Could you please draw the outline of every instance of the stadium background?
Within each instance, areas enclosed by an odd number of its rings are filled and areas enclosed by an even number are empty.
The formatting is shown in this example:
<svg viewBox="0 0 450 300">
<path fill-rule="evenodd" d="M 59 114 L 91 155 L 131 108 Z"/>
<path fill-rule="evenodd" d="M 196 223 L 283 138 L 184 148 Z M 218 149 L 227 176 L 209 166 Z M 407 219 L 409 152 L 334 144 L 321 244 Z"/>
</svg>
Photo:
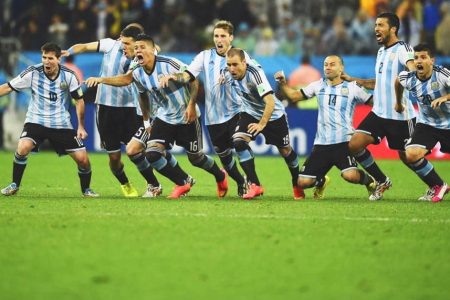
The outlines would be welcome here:
<svg viewBox="0 0 450 300">
<path fill-rule="evenodd" d="M 235 25 L 235 36 L 234 45 L 246 49 L 263 66 L 274 89 L 273 73 L 282 68 L 287 76 L 298 67 L 302 57 L 310 56 L 312 66 L 321 71 L 323 58 L 328 54 L 335 53 L 344 56 L 346 72 L 356 77 L 369 78 L 374 77 L 375 56 L 378 46 L 375 41 L 373 31 L 374 17 L 380 12 L 388 10 L 397 12 L 401 20 L 400 38 L 414 45 L 420 42 L 428 42 L 436 48 L 438 53 L 437 63 L 448 67 L 450 63 L 450 46 L 447 40 L 450 35 L 450 1 L 437 1 L 402 0 L 341 1 L 307 0 L 300 1 L 280 0 L 272 1 L 250 0 L 195 1 L 159 0 L 13 0 L 4 0 L 1 4 L 0 81 L 5 82 L 29 65 L 40 62 L 40 46 L 46 41 L 55 41 L 64 49 L 75 43 L 91 42 L 106 37 L 117 38 L 122 27 L 132 22 L 144 24 L 146 32 L 153 36 L 162 49 L 162 54 L 174 56 L 187 64 L 201 50 L 212 46 L 212 26 L 217 19 L 228 19 Z M 311 150 L 316 129 L 317 111 L 312 104 L 305 110 L 290 105 L 287 109 L 293 146 L 300 155 L 307 155 Z M 26 93 L 13 93 L 8 96 L 7 110 L 4 114 L 5 134 L 5 147 L 10 150 L 14 148 L 21 130 L 29 98 Z M 85 78 L 98 75 L 101 62 L 101 53 L 78 55 L 74 62 Z M 95 105 L 88 103 L 86 113 L 86 126 L 90 136 L 86 143 L 89 150 L 100 151 L 95 121 Z M 276 148 L 267 146 L 260 137 L 253 146 L 255 153 L 268 155 L 277 154 Z M 381 158 L 397 158 L 396 154 L 383 145 L 372 149 L 374 156 Z M 356 125 L 370 109 L 361 105 L 355 113 Z M 437 147 L 431 156 L 436 159 L 449 159 L 450 157 L 439 152 Z M 212 151 L 209 143 L 205 150 Z"/>
</svg>

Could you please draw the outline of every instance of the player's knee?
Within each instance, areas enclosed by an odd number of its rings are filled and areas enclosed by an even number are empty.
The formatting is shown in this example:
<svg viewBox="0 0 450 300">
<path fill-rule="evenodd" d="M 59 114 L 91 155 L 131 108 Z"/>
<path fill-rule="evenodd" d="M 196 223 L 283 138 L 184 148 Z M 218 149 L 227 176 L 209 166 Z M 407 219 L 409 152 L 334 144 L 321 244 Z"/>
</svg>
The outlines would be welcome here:
<svg viewBox="0 0 450 300">
<path fill-rule="evenodd" d="M 299 176 L 297 182 L 298 186 L 302 187 L 304 189 L 312 187 L 315 184 L 316 180 L 317 179 L 313 178 L 303 177 Z"/>
<path fill-rule="evenodd" d="M 237 152 L 241 152 L 247 150 L 249 146 L 248 147 L 248 143 L 245 139 L 237 137 L 239 138 L 233 138 L 233 143 L 234 147 Z"/>
<path fill-rule="evenodd" d="M 90 162 L 88 157 L 87 152 L 83 151 L 85 153 L 80 152 L 76 157 L 76 162 L 79 168 L 86 169 L 90 169 Z"/>
<path fill-rule="evenodd" d="M 15 152 L 21 156 L 27 156 L 31 151 L 34 147 L 34 144 L 30 141 L 24 142 L 20 141 Z"/>
<path fill-rule="evenodd" d="M 357 169 L 350 169 L 352 170 L 348 170 L 342 173 L 341 172 L 341 177 L 348 182 L 353 183 L 358 183 L 359 181 L 359 173 Z"/>
<path fill-rule="evenodd" d="M 146 155 L 147 159 L 150 163 L 154 163 L 160 160 L 162 157 L 163 156 L 161 150 L 157 148 L 151 148 L 147 151 Z"/>
<path fill-rule="evenodd" d="M 141 143 L 132 140 L 132 141 L 129 142 L 126 147 L 126 152 L 127 156 L 131 157 L 136 155 L 142 152 L 144 149 L 143 145 Z"/>
<path fill-rule="evenodd" d="M 291 153 L 292 149 L 293 148 L 289 145 L 284 147 L 279 147 L 278 149 L 280 154 L 281 154 L 282 157 L 286 157 Z"/>
<path fill-rule="evenodd" d="M 412 148 L 408 148 L 405 153 L 405 159 L 406 163 L 411 164 L 419 160 L 423 157 L 423 153 L 420 150 Z"/>
<path fill-rule="evenodd" d="M 191 164 L 195 166 L 199 166 L 203 164 L 206 158 L 205 154 L 201 151 L 199 152 L 191 153 L 187 153 L 188 157 L 189 160 Z"/>
<path fill-rule="evenodd" d="M 108 153 L 110 162 L 110 164 L 114 165 L 120 163 L 121 159 L 121 152 L 119 151 L 114 151 L 116 152 L 112 152 Z"/>
<path fill-rule="evenodd" d="M 365 141 L 365 135 L 360 133 L 355 133 L 351 138 L 348 145 L 349 149 L 349 151 L 353 154 L 355 154 L 361 152 L 367 145 L 367 143 Z"/>
</svg>

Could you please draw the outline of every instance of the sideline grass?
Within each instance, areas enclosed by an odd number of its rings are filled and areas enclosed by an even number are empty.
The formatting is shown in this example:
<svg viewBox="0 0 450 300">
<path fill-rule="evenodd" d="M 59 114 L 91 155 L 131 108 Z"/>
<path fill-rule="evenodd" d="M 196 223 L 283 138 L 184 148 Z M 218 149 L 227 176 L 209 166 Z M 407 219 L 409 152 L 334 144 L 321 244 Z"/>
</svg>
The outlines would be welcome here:
<svg viewBox="0 0 450 300">
<path fill-rule="evenodd" d="M 235 184 L 231 183 L 230 196 L 222 200 L 216 199 L 214 179 L 203 171 L 190 166 L 184 157 L 178 157 L 182 166 L 198 180 L 188 198 L 174 201 L 161 198 L 153 200 L 123 199 L 116 181 L 108 169 L 106 155 L 91 155 L 94 174 L 92 187 L 103 196 L 98 199 L 82 199 L 80 195 L 75 165 L 68 157 L 58 159 L 55 154 L 43 152 L 30 158 L 21 189 L 17 196 L 0 198 L 0 299 L 300 299 L 448 299 L 450 288 L 446 283 L 450 268 L 450 197 L 438 204 L 424 203 L 415 200 L 426 190 L 413 173 L 396 161 L 384 161 L 379 164 L 393 180 L 394 186 L 379 203 L 368 202 L 365 188 L 345 183 L 336 171 L 331 172 L 332 181 L 324 200 L 292 201 L 288 171 L 281 158 L 258 157 L 256 161 L 258 171 L 266 190 L 264 197 L 256 201 L 244 201 L 237 198 Z M 10 182 L 12 153 L 0 153 L 0 185 L 4 186 Z M 125 157 L 126 171 L 136 186 L 143 190 L 144 183 L 130 162 Z M 448 162 L 434 163 L 438 171 L 449 181 L 450 167 Z M 162 179 L 166 196 L 173 185 Z"/>
</svg>

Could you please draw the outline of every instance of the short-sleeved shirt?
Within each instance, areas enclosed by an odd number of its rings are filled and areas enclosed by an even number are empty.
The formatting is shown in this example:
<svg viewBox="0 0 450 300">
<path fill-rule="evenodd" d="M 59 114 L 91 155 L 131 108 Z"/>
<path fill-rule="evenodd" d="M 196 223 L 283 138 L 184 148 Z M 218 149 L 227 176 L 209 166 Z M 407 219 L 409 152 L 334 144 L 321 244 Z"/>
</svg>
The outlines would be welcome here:
<svg viewBox="0 0 450 300">
<path fill-rule="evenodd" d="M 136 68 L 133 72 L 133 79 L 140 93 L 148 92 L 150 99 L 152 105 L 157 107 L 155 116 L 152 116 L 158 118 L 169 124 L 186 124 L 185 114 L 190 98 L 190 94 L 189 85 L 171 81 L 170 80 L 167 88 L 160 88 L 159 79 L 162 76 L 169 75 L 175 73 L 184 72 L 187 66 L 175 58 L 163 56 L 156 56 L 155 61 L 154 68 L 151 74 L 146 73 L 143 67 Z M 200 116 L 200 110 L 196 105 L 197 116 Z"/>
<path fill-rule="evenodd" d="M 127 73 L 133 60 L 127 58 L 123 53 L 123 45 L 121 41 L 108 38 L 102 39 L 98 42 L 98 52 L 102 52 L 104 53 L 99 77 L 111 77 Z M 103 105 L 117 107 L 136 107 L 138 102 L 137 93 L 133 93 L 133 85 L 119 87 L 103 84 L 99 84 L 96 97 L 96 103 Z"/>
<path fill-rule="evenodd" d="M 351 136 L 354 132 L 353 121 L 354 108 L 357 103 L 366 103 L 372 96 L 354 81 L 350 82 L 346 82 L 333 86 L 328 85 L 326 79 L 321 79 L 310 84 L 301 91 L 307 99 L 316 96 L 318 101 L 318 122 L 316 136 L 314 142 L 315 145 L 326 145 L 342 143 L 350 140 Z"/>
<path fill-rule="evenodd" d="M 403 95 L 406 104 L 404 113 L 397 113 L 395 110 L 396 97 L 395 90 L 395 81 L 399 73 L 405 70 L 408 61 L 413 59 L 414 55 L 412 47 L 404 42 L 400 41 L 388 47 L 381 47 L 378 52 L 377 56 L 375 69 L 376 79 L 376 85 L 374 91 L 373 109 L 372 110 L 376 115 L 382 118 L 396 120 L 408 120 L 414 118 L 416 114 L 412 104 L 408 99 L 410 96 L 408 91 L 405 91 Z"/>
<path fill-rule="evenodd" d="M 18 76 L 11 80 L 8 84 L 13 90 L 18 91 L 25 89 L 30 89 L 32 91 L 27 113 L 25 123 L 32 123 L 41 125 L 45 127 L 57 129 L 73 129 L 70 119 L 68 108 L 72 97 L 76 99 L 81 99 L 83 95 L 79 82 L 74 72 L 68 68 L 60 65 L 59 73 L 54 80 L 48 78 L 44 72 L 43 63 L 28 67 Z"/>
<path fill-rule="evenodd" d="M 226 57 L 218 54 L 215 47 L 201 52 L 196 56 L 186 70 L 190 75 L 197 78 L 202 72 L 204 76 L 205 96 L 205 125 L 223 124 L 240 112 L 241 104 L 241 98 L 231 86 L 230 84 L 220 84 L 221 71 L 226 67 Z M 246 61 L 252 61 L 252 58 L 245 52 Z"/>
<path fill-rule="evenodd" d="M 230 82 L 231 85 L 242 99 L 242 108 L 241 110 L 260 120 L 263 115 L 266 104 L 263 98 L 269 94 L 273 95 L 275 103 L 274 109 L 269 121 L 273 121 L 278 119 L 285 114 L 285 110 L 280 100 L 276 98 L 264 72 L 261 67 L 251 64 L 247 64 L 247 69 L 244 77 L 240 80 L 234 80 L 228 71 L 224 72 L 226 82 Z"/>
<path fill-rule="evenodd" d="M 416 72 L 408 72 L 404 71 L 399 74 L 399 78 L 400 84 L 410 91 L 413 96 L 418 100 L 419 108 L 419 114 L 417 122 L 421 123 L 441 129 L 450 129 L 450 102 L 448 101 L 440 105 L 438 109 L 434 109 L 430 106 L 432 101 L 440 97 L 447 95 L 450 91 L 450 71 L 444 67 L 438 66 L 433 66 L 432 76 L 428 80 L 422 81 L 418 78 Z"/>
</svg>

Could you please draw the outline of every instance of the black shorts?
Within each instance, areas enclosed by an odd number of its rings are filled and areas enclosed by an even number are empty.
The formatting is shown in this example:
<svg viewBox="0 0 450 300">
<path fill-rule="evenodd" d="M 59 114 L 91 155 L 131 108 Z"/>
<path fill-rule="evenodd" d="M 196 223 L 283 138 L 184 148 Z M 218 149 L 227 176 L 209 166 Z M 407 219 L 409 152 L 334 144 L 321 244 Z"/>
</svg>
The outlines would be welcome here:
<svg viewBox="0 0 450 300">
<path fill-rule="evenodd" d="M 202 151 L 203 147 L 202 130 L 200 119 L 198 119 L 194 122 L 189 124 L 176 124 L 176 125 L 167 123 L 158 118 L 156 118 L 153 122 L 149 140 L 148 144 L 149 143 L 157 142 L 165 145 L 166 149 L 171 149 L 174 143 L 184 148 L 187 152 L 192 153 L 196 153 Z"/>
<path fill-rule="evenodd" d="M 417 147 L 426 149 L 430 151 L 434 148 L 438 141 L 441 145 L 440 152 L 450 153 L 450 130 L 440 129 L 421 123 L 417 123 L 412 138 L 407 142 L 406 148 L 413 147 Z"/>
<path fill-rule="evenodd" d="M 384 137 L 386 137 L 390 148 L 394 150 L 399 150 L 403 151 L 405 149 L 405 145 L 412 135 L 414 128 L 415 122 L 415 118 L 406 121 L 400 120 L 394 120 L 382 118 L 378 116 L 371 111 L 361 123 L 355 131 L 365 133 L 372 136 L 375 140 L 375 144 L 379 144 Z"/>
<path fill-rule="evenodd" d="M 134 140 L 136 140 L 143 145 L 144 149 L 146 148 L 147 144 L 150 139 L 150 135 L 145 128 L 143 122 L 143 117 L 138 115 L 138 117 L 139 127 L 132 138 Z M 152 119 L 150 119 L 149 122 L 152 123 Z"/>
<path fill-rule="evenodd" d="M 289 130 L 286 115 L 285 115 L 273 121 L 269 121 L 266 126 L 261 132 L 265 138 L 265 143 L 268 144 L 274 145 L 279 148 L 288 146 L 290 145 Z M 252 123 L 257 123 L 260 121 L 248 114 L 249 113 L 241 112 L 236 133 L 243 133 L 248 136 L 253 140 L 258 136 L 248 133 L 248 125 Z"/>
<path fill-rule="evenodd" d="M 51 144 L 58 155 L 63 155 L 80 150 L 85 149 L 85 147 L 82 140 L 78 138 L 76 130 L 72 129 L 57 129 L 45 127 L 41 125 L 32 123 L 25 123 L 23 130 L 21 134 L 20 139 L 28 139 L 32 141 L 35 146 L 32 152 L 38 152 L 40 146 L 47 138 Z"/>
<path fill-rule="evenodd" d="M 102 105 L 98 105 L 97 116 L 97 125 L 102 145 L 105 150 L 109 152 L 116 152 L 121 150 L 121 144 L 127 144 L 136 132 L 141 124 L 138 120 L 139 118 L 134 107 L 115 107 Z"/>
<path fill-rule="evenodd" d="M 225 122 L 220 124 L 208 125 L 207 127 L 211 141 L 213 145 L 216 152 L 220 153 L 230 148 L 233 148 L 233 141 L 232 137 L 236 130 L 238 125 L 239 118 L 239 114 L 237 114 L 229 120 Z"/>
<path fill-rule="evenodd" d="M 326 175 L 331 168 L 335 166 L 343 172 L 347 170 L 357 168 L 356 160 L 351 155 L 348 148 L 348 141 L 343 143 L 328 145 L 314 145 L 311 155 L 305 161 L 300 171 L 300 176 L 310 178 L 320 178 Z"/>
</svg>

